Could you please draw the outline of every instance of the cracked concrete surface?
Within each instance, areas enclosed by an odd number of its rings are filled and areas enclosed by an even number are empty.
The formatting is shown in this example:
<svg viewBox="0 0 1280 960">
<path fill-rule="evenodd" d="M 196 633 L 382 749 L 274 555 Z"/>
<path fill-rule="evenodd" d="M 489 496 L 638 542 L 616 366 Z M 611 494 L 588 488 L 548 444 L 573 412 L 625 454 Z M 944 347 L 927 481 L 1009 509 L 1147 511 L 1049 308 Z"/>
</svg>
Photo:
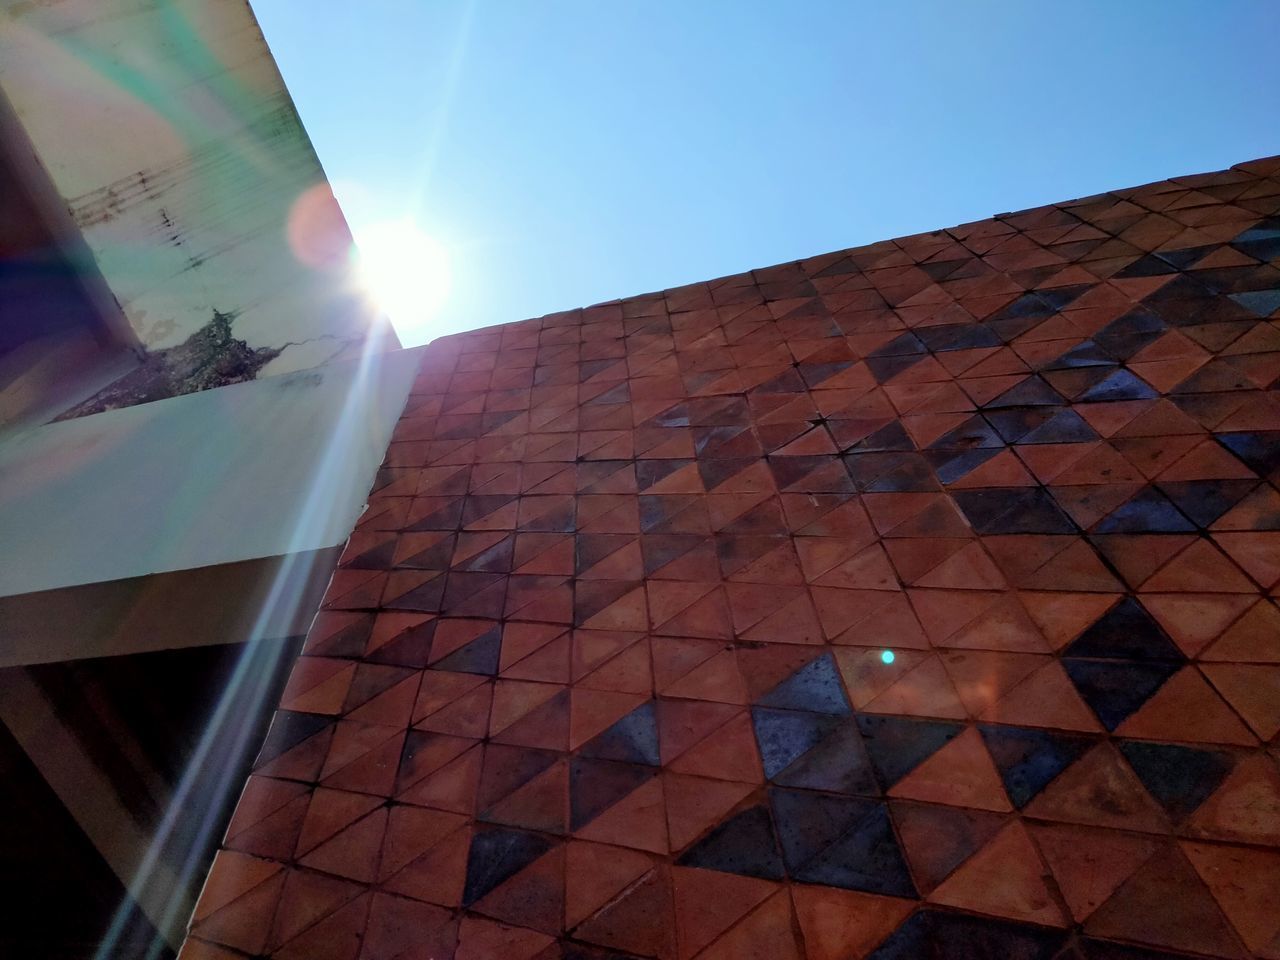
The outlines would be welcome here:
<svg viewBox="0 0 1280 960">
<path fill-rule="evenodd" d="M 285 347 L 250 348 L 245 341 L 234 337 L 231 329 L 236 314 L 214 310 L 212 320 L 178 346 L 146 353 L 138 367 L 85 401 L 60 414 L 56 419 L 64 420 L 254 379 L 263 367 L 282 353 Z"/>
</svg>

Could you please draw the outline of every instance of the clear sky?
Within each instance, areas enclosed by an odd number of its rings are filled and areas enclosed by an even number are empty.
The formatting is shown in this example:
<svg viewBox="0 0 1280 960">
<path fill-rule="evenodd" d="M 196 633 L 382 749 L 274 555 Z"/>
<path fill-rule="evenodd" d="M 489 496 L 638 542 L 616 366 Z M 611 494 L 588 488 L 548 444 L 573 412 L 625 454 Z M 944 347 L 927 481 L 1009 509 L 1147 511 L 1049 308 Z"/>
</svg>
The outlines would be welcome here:
<svg viewBox="0 0 1280 960">
<path fill-rule="evenodd" d="M 447 252 L 453 280 L 429 327 L 402 333 L 409 341 L 618 298 L 1033 206 L 1280 153 L 1280 4 L 1270 0 L 1046 2 L 749 2 L 745 0 L 361 0 L 357 3 L 251 0 L 261 25 L 358 240 L 379 221 L 411 219 Z"/>
</svg>

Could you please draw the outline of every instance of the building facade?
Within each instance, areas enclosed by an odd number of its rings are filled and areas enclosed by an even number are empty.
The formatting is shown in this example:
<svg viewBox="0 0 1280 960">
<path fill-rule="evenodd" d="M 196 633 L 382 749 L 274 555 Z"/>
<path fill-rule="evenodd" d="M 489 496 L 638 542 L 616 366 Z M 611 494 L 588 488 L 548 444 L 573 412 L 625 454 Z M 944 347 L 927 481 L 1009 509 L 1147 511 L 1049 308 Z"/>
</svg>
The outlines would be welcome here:
<svg viewBox="0 0 1280 960">
<path fill-rule="evenodd" d="M 189 0 L 0 1 L 0 598 L 0 946 L 12 956 L 320 960 L 794 960 L 1280 958 L 1280 230 L 1280 159 L 1140 186 L 442 339 L 406 352 L 353 279 L 350 236 L 247 5 Z"/>
<path fill-rule="evenodd" d="M 1280 159 L 1071 201 L 437 341 L 428 347 L 373 489 L 291 676 L 192 923 L 186 958 L 704 958 L 1067 958 L 1280 957 L 1280 849 L 1280 492 L 1280 328 Z"/>
</svg>

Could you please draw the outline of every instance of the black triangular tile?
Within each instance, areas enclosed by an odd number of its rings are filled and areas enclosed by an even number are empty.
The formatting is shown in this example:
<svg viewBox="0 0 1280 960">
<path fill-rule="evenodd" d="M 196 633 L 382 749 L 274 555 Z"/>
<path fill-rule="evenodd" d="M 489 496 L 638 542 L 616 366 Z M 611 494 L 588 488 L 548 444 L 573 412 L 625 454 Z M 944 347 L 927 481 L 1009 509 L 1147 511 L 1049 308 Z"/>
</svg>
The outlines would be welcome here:
<svg viewBox="0 0 1280 960">
<path fill-rule="evenodd" d="M 835 715 L 756 707 L 751 710 L 753 727 L 766 777 L 771 777 L 785 769 L 817 745 L 840 724 L 840 718 Z"/>
<path fill-rule="evenodd" d="M 880 794 L 868 757 L 855 721 L 851 719 L 839 725 L 817 744 L 771 778 L 775 783 L 784 786 L 863 796 L 876 796 Z"/>
<path fill-rule="evenodd" d="M 1135 741 L 1124 741 L 1119 744 L 1120 750 L 1143 784 L 1176 823 L 1195 811 L 1218 787 L 1234 767 L 1234 758 L 1227 752 L 1169 744 Z"/>
<path fill-rule="evenodd" d="M 1137 660 L 1164 660 L 1183 661 L 1185 657 L 1159 625 L 1133 597 L 1126 597 L 1111 608 L 1074 640 L 1064 652 L 1064 656 L 1071 657 Z"/>
<path fill-rule="evenodd" d="M 472 839 L 469 851 L 462 900 L 464 906 L 469 906 L 523 869 L 551 848 L 551 840 L 538 834 L 503 828 L 477 829 Z"/>
<path fill-rule="evenodd" d="M 590 758 L 659 766 L 658 734 L 654 703 L 650 701 L 643 704 L 618 720 L 580 748 L 579 755 Z"/>
<path fill-rule="evenodd" d="M 1090 739 L 1043 730 L 983 724 L 978 727 L 985 744 L 995 763 L 1011 801 L 1019 810 L 1038 794 L 1051 780 L 1082 756 L 1093 743 Z"/>
<path fill-rule="evenodd" d="M 851 710 L 838 672 L 830 654 L 824 654 L 805 665 L 779 684 L 757 701 L 758 706 L 836 715 L 848 714 Z"/>
<path fill-rule="evenodd" d="M 456 650 L 432 664 L 431 669 L 493 676 L 497 674 L 501 645 L 501 626 L 495 626 Z"/>
<path fill-rule="evenodd" d="M 778 849 L 768 808 L 761 804 L 741 811 L 719 825 L 685 852 L 677 861 L 679 865 L 720 871 L 772 880 L 782 880 L 785 875 L 783 861 Z"/>
<path fill-rule="evenodd" d="M 961 724 L 894 716 L 857 715 L 857 723 L 873 766 L 883 789 L 888 790 L 904 776 L 964 730 Z"/>
<path fill-rule="evenodd" d="M 628 795 L 656 774 L 651 766 L 581 757 L 573 757 L 570 766 L 570 826 L 574 831 L 581 828 Z"/>
<path fill-rule="evenodd" d="M 1180 666 L 1176 663 L 1165 661 L 1139 661 L 1063 659 L 1062 663 L 1068 675 L 1081 695 L 1108 730 L 1113 730 L 1145 703 Z"/>
</svg>

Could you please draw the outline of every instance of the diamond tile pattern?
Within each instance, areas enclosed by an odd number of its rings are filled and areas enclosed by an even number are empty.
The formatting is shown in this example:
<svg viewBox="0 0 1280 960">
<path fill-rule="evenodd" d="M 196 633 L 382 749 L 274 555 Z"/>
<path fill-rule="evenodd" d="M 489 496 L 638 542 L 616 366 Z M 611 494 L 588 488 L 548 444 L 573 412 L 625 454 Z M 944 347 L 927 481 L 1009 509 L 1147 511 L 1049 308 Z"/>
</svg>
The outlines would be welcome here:
<svg viewBox="0 0 1280 960">
<path fill-rule="evenodd" d="M 184 958 L 706 958 L 1113 960 L 1183 956 L 1280 958 L 1280 317 L 1280 160 L 1264 160 L 445 339 L 431 346 L 374 488 L 294 672 L 194 919 Z"/>
</svg>

